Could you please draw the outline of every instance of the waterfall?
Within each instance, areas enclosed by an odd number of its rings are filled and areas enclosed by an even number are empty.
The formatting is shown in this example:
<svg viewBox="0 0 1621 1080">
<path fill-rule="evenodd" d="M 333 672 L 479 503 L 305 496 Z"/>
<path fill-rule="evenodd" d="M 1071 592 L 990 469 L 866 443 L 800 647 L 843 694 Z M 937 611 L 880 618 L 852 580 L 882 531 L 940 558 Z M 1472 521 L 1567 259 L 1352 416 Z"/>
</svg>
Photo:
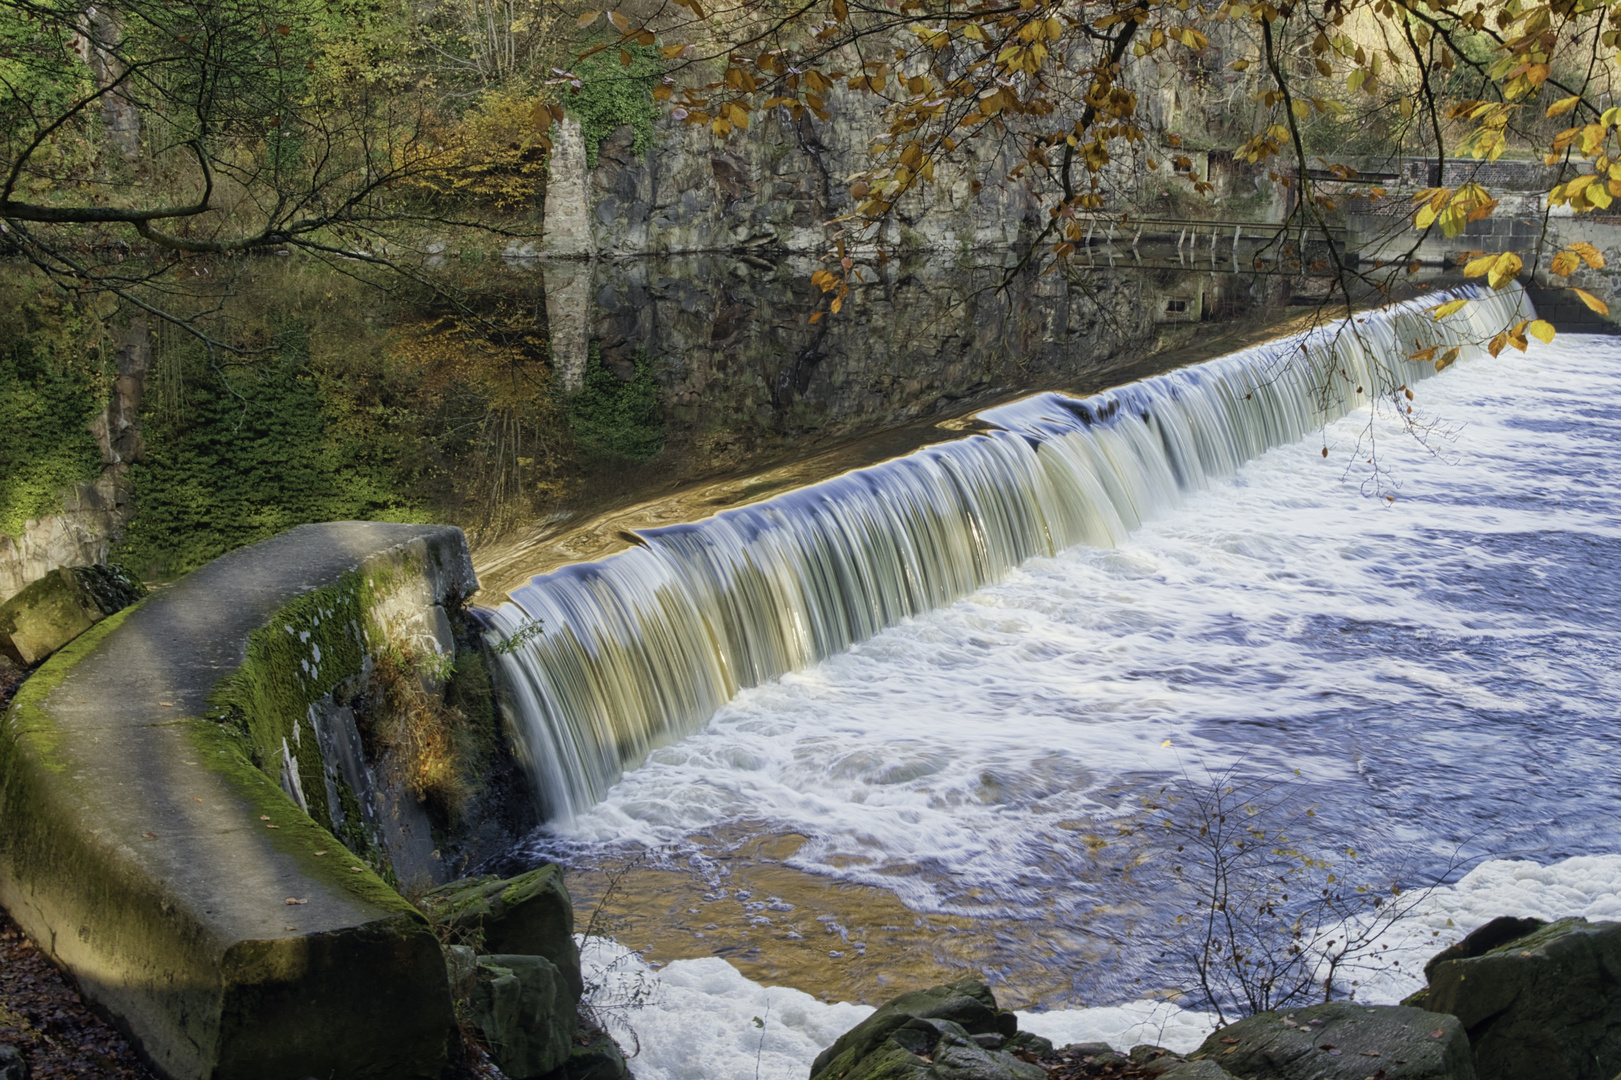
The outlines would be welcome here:
<svg viewBox="0 0 1621 1080">
<path fill-rule="evenodd" d="M 1000 578 L 1024 560 L 1079 544 L 1114 545 L 1144 520 L 1269 448 L 1290 442 L 1395 388 L 1435 373 L 1433 361 L 1408 357 L 1423 346 L 1459 347 L 1462 360 L 1531 307 L 1519 288 L 1497 293 L 1470 288 L 1392 306 L 1082 399 L 1047 392 L 978 414 L 996 430 L 941 444 L 694 523 L 641 531 L 638 546 L 597 562 L 573 565 L 531 580 L 488 617 L 494 631 L 512 640 L 500 660 L 522 749 L 550 819 L 571 817 L 595 803 L 625 769 L 639 764 L 650 751 L 696 730 L 739 690 L 815 663 L 911 615 L 947 605 Z M 1474 297 L 1462 312 L 1435 323 L 1427 310 L 1446 298 Z M 519 632 L 538 620 L 540 633 Z"/>
</svg>

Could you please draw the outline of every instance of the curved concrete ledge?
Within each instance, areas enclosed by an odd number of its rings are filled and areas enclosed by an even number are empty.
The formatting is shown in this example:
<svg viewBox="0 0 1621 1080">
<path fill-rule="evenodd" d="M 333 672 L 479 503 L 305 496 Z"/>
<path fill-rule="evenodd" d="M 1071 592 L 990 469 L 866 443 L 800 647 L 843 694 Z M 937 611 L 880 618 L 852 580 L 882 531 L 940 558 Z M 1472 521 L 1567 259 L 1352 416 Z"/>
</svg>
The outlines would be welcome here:
<svg viewBox="0 0 1621 1080">
<path fill-rule="evenodd" d="M 266 629 L 283 609 L 335 587 L 365 590 L 369 619 L 431 625 L 433 604 L 477 587 L 460 529 L 376 523 L 336 523 L 302 527 L 218 559 L 124 613 L 107 619 L 48 661 L 22 689 L 0 726 L 0 902 L 142 1046 L 155 1068 L 175 1080 L 297 1080 L 304 1077 L 436 1077 L 443 1067 L 454 1022 L 441 949 L 423 917 L 284 794 L 281 786 L 253 765 L 256 731 L 239 716 L 221 718 L 220 687 L 249 669 L 253 642 L 263 655 Z"/>
</svg>

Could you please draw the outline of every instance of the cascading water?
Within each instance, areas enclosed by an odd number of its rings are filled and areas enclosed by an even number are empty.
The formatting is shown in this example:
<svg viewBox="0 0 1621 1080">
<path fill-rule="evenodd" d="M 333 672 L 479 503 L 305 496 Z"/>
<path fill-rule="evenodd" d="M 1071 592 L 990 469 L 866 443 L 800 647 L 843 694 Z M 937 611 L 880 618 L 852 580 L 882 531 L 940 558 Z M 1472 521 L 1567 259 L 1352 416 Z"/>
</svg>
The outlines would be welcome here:
<svg viewBox="0 0 1621 1080">
<path fill-rule="evenodd" d="M 695 731 L 739 690 L 815 663 L 911 615 L 944 606 L 998 579 L 1026 559 L 1080 544 L 1111 545 L 1154 514 L 1269 448 L 1287 443 L 1367 402 L 1374 390 L 1414 382 L 1435 371 L 1432 361 L 1409 356 L 1431 345 L 1468 353 L 1530 309 L 1522 292 L 1479 293 L 1467 288 L 1451 295 L 1475 298 L 1461 312 L 1436 323 L 1428 311 L 1446 295 L 1398 305 L 1083 399 L 1047 393 L 978 414 L 997 430 L 940 445 L 692 524 L 643 531 L 640 546 L 595 563 L 575 565 L 532 580 L 490 617 L 498 633 L 519 639 L 502 660 L 531 768 L 551 818 L 569 818 L 598 800 L 620 775 L 655 748 Z M 518 634 L 535 621 L 542 633 Z"/>
</svg>

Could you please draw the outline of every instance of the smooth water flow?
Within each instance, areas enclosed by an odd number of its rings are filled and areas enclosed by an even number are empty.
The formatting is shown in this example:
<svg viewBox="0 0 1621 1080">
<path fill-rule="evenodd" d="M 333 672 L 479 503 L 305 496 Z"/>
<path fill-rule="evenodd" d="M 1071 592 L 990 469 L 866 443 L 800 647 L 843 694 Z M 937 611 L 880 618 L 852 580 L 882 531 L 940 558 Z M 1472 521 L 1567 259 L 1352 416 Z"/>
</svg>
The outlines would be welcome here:
<svg viewBox="0 0 1621 1080">
<path fill-rule="evenodd" d="M 1467 358 L 1530 304 L 1515 290 L 1485 295 L 1438 324 L 1427 313 L 1443 296 L 1396 306 L 1083 399 L 1047 393 L 979 414 L 999 429 L 941 445 L 691 524 L 643 531 L 640 546 L 596 563 L 577 565 L 532 580 L 491 616 L 499 632 L 522 640 L 503 660 L 532 771 L 551 818 L 567 820 L 599 801 L 624 770 L 640 764 L 651 751 L 696 731 L 740 690 L 813 665 L 906 618 L 944 607 L 1003 577 L 1026 560 L 1081 544 L 1114 546 L 1142 523 L 1270 448 L 1297 440 L 1383 393 L 1405 408 L 1399 388 L 1434 373 L 1433 362 L 1408 355 L 1433 344 Z M 517 635 L 534 620 L 541 633 Z"/>
</svg>

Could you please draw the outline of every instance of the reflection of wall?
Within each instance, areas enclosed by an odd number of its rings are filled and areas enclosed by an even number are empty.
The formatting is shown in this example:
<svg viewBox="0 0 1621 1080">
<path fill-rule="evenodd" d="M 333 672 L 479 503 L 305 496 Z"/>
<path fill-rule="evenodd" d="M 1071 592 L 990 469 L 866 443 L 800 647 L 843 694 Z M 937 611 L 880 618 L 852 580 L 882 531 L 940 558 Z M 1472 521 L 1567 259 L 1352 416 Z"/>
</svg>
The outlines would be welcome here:
<svg viewBox="0 0 1621 1080">
<path fill-rule="evenodd" d="M 639 348 L 654 359 L 668 421 L 668 449 L 659 464 L 661 477 L 691 477 L 762 463 L 758 455 L 892 428 L 920 419 L 961 414 L 973 405 L 1028 388 L 1097 386 L 1125 377 L 1157 351 L 1179 346 L 1201 331 L 1199 318 L 1226 320 L 1258 313 L 1268 288 L 1231 275 L 1117 267 L 1079 270 L 1073 277 L 1021 273 L 1003 290 L 1001 266 L 972 266 L 949 260 L 893 260 L 882 266 L 864 266 L 840 315 L 807 321 L 826 302 L 807 281 L 817 261 L 793 256 L 766 259 L 698 256 L 679 259 L 606 261 L 595 264 L 587 326 L 607 368 L 628 381 Z M 1193 298 L 1187 325 L 1165 325 L 1167 297 Z"/>
</svg>

